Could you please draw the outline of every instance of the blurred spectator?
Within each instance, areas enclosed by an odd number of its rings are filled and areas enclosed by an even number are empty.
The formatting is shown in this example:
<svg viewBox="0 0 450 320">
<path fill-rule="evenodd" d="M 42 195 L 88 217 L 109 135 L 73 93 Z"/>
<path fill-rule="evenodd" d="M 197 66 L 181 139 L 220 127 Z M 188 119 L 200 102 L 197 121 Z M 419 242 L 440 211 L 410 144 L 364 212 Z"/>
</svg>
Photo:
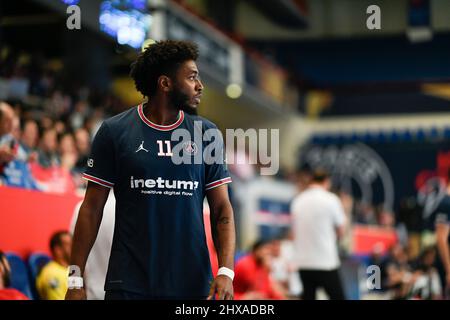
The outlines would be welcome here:
<svg viewBox="0 0 450 320">
<path fill-rule="evenodd" d="M 43 115 L 40 120 L 40 126 L 44 131 L 47 130 L 52 129 L 54 125 L 53 121 L 51 117 L 47 115 Z"/>
<path fill-rule="evenodd" d="M 11 268 L 8 261 L 6 257 L 2 251 L 0 251 L 0 300 L 29 300 L 29 298 L 25 295 L 19 291 L 13 288 L 9 288 L 10 284 Z"/>
<path fill-rule="evenodd" d="M 102 110 L 100 109 L 96 109 L 89 118 L 86 119 L 84 127 L 89 131 L 91 137 L 94 137 L 101 125 L 104 119 L 104 114 Z"/>
<path fill-rule="evenodd" d="M 39 136 L 39 129 L 36 121 L 32 120 L 27 120 L 23 127 L 21 138 L 21 145 L 25 152 L 28 158 L 32 161 L 37 160 L 37 147 Z"/>
<path fill-rule="evenodd" d="M 27 120 L 24 125 L 23 128 L 22 136 L 21 137 L 21 141 L 22 145 L 27 152 L 36 151 L 36 147 L 38 142 L 39 134 L 39 129 L 37 124 L 36 121 L 32 120 Z"/>
<path fill-rule="evenodd" d="M 59 231 L 52 235 L 50 242 L 50 247 L 53 260 L 43 267 L 36 280 L 36 285 L 40 298 L 44 300 L 64 300 L 68 285 L 68 268 L 70 260 L 72 241 L 72 237 L 68 231 Z"/>
<path fill-rule="evenodd" d="M 76 146 L 78 153 L 78 157 L 77 161 L 75 165 L 75 170 L 81 172 L 83 172 L 87 163 L 90 152 L 90 138 L 89 133 L 86 129 L 82 128 L 76 130 L 75 135 Z"/>
<path fill-rule="evenodd" d="M 289 229 L 287 235 L 281 242 L 281 252 L 280 257 L 287 268 L 288 276 L 288 292 L 289 296 L 297 298 L 299 297 L 303 290 L 303 288 L 298 271 L 296 267 L 295 260 L 296 260 L 295 253 L 294 235 L 293 234 L 292 229 Z"/>
<path fill-rule="evenodd" d="M 408 257 L 405 249 L 399 242 L 390 248 L 388 256 L 382 266 L 386 273 L 385 279 L 382 279 L 382 286 L 384 290 L 388 290 L 391 294 L 391 298 L 395 300 L 406 299 L 414 281 L 412 271 L 408 261 Z"/>
<path fill-rule="evenodd" d="M 377 242 L 373 247 L 370 256 L 369 255 L 368 265 L 375 265 L 379 266 L 383 264 L 385 258 L 384 255 L 385 245 L 381 242 Z"/>
<path fill-rule="evenodd" d="M 14 115 L 12 125 L 11 135 L 12 135 L 14 140 L 16 141 L 20 141 L 21 134 L 20 121 L 19 117 L 17 116 L 15 112 L 14 111 Z"/>
<path fill-rule="evenodd" d="M 339 274 L 340 261 L 338 253 L 336 238 L 342 238 L 345 230 L 344 226 L 346 219 L 343 207 L 338 197 L 329 191 L 331 184 L 329 175 L 325 171 L 317 170 L 313 173 L 312 181 L 308 188 L 297 196 L 293 201 L 291 207 L 295 248 L 297 260 L 296 262 L 304 289 L 303 294 L 303 300 L 316 300 L 316 290 L 321 287 L 325 290 L 329 298 L 333 300 L 343 300 L 345 297 Z"/>
<path fill-rule="evenodd" d="M 10 105 L 0 102 L 0 184 L 31 189 L 37 189 L 35 182 L 31 175 L 27 162 L 29 160 L 28 155 L 24 148 L 21 145 L 19 141 L 20 135 L 20 129 L 14 133 L 19 137 L 17 138 L 13 135 L 14 131 L 14 127 L 20 124 L 16 115 Z"/>
<path fill-rule="evenodd" d="M 47 113 L 53 117 L 53 118 L 58 119 L 68 114 L 70 110 L 71 101 L 70 97 L 59 90 L 55 90 L 52 95 L 50 99 L 45 101 L 44 109 L 45 109 Z"/>
<path fill-rule="evenodd" d="M 75 82 L 67 76 L 63 61 L 58 59 L 46 59 L 44 52 L 35 52 L 31 53 L 16 49 L 6 44 L 1 44 L 0 73 L 0 99 L 7 99 L 14 102 L 14 112 L 10 112 L 10 107 L 4 103 L 0 103 L 0 138 L 0 167 L 1 183 L 27 188 L 27 184 L 15 182 L 11 184 L 16 172 L 28 170 L 28 164 L 20 161 L 34 161 L 38 159 L 38 164 L 31 167 L 35 174 L 37 167 L 57 169 L 62 166 L 70 170 L 74 184 L 79 187 L 85 188 L 86 184 L 79 174 L 84 171 L 89 152 L 91 139 L 95 134 L 106 116 L 111 116 L 126 109 L 124 102 L 110 92 L 88 87 L 85 83 Z M 74 152 L 62 151 L 71 148 L 71 139 L 66 136 L 65 132 L 75 132 L 77 157 Z M 7 180 L 4 173 L 7 163 L 10 168 L 11 179 Z M 51 179 L 55 184 L 59 183 L 60 175 L 53 175 Z M 35 139 L 35 123 L 39 129 L 39 137 Z M 57 137 L 61 138 L 62 146 L 58 146 Z M 22 128 L 18 128 L 21 122 L 25 122 Z M 35 119 L 36 123 L 27 122 L 31 119 Z M 36 154 L 32 151 L 37 147 Z"/>
<path fill-rule="evenodd" d="M 410 295 L 413 299 L 430 300 L 436 300 L 441 299 L 442 295 L 442 288 L 441 286 L 438 272 L 434 266 L 436 258 L 436 251 L 435 247 L 429 247 L 424 249 L 421 255 L 418 260 L 417 264 L 414 269 L 415 273 L 415 279 Z"/>
<path fill-rule="evenodd" d="M 354 218 L 356 223 L 373 225 L 377 225 L 377 219 L 375 209 L 373 206 L 367 203 L 357 201 L 355 202 L 354 211 Z"/>
<path fill-rule="evenodd" d="M 252 252 L 238 261 L 235 267 L 234 290 L 235 299 L 240 300 L 282 299 L 286 298 L 282 293 L 277 290 L 270 276 L 272 260 L 272 244 L 266 240 L 260 240 L 253 245 Z"/>
<path fill-rule="evenodd" d="M 74 168 L 78 158 L 78 154 L 75 143 L 75 139 L 71 133 L 65 133 L 60 137 L 59 146 L 59 157 L 61 160 L 61 166 L 66 170 L 70 171 Z"/>
<path fill-rule="evenodd" d="M 40 142 L 40 146 L 38 154 L 38 160 L 40 165 L 45 168 L 48 168 L 52 166 L 56 166 L 60 165 L 60 159 L 57 152 L 57 146 L 58 148 L 57 139 L 57 132 L 53 129 L 46 129 L 43 134 Z"/>
<path fill-rule="evenodd" d="M 63 121 L 59 120 L 60 121 L 56 121 L 56 122 L 53 127 L 54 127 L 55 131 L 56 131 L 57 135 L 61 135 L 65 133 L 67 130 L 66 125 Z"/>
<path fill-rule="evenodd" d="M 379 205 L 377 209 L 377 223 L 379 226 L 391 228 L 394 227 L 395 223 L 395 219 L 393 213 L 388 211 L 381 205 Z"/>
<path fill-rule="evenodd" d="M 3 170 L 2 167 L 14 159 L 15 155 L 14 149 L 14 138 L 12 134 L 14 117 L 14 112 L 10 105 L 0 101 L 0 174 Z"/>
<path fill-rule="evenodd" d="M 280 291 L 286 296 L 298 298 L 302 290 L 299 276 L 294 264 L 295 257 L 295 253 L 292 240 L 292 232 L 290 232 L 286 238 L 275 239 L 271 242 L 272 246 L 272 253 L 273 259 L 272 263 L 271 276 L 274 281 L 281 287 Z"/>
<path fill-rule="evenodd" d="M 16 159 L 22 161 L 27 161 L 26 153 L 19 143 L 20 133 L 20 122 L 14 111 L 10 105 L 2 102 L 0 102 L 0 168 L 10 162 Z M 0 174 L 4 170 L 0 169 Z"/>
<path fill-rule="evenodd" d="M 89 115 L 89 107 L 86 101 L 78 101 L 75 105 L 75 109 L 73 113 L 71 114 L 70 119 L 70 123 L 71 127 L 75 130 L 81 128 L 85 122 Z"/>
<path fill-rule="evenodd" d="M 281 255 L 281 239 L 277 238 L 270 241 L 271 257 L 272 257 L 271 262 L 270 275 L 273 281 L 275 287 L 277 287 L 278 291 L 283 293 L 283 295 L 288 296 L 289 292 L 289 275 L 288 264 L 285 260 Z"/>
</svg>

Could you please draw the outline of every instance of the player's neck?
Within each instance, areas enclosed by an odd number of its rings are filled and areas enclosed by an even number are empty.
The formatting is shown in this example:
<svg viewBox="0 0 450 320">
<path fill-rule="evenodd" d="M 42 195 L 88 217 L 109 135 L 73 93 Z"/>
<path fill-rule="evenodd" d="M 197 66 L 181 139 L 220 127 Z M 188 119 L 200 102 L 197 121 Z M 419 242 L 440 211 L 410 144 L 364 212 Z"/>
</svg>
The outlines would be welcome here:
<svg viewBox="0 0 450 320">
<path fill-rule="evenodd" d="M 167 99 L 155 96 L 143 105 L 143 110 L 145 117 L 155 124 L 162 125 L 168 125 L 172 124 L 177 121 L 179 114 L 179 109 L 172 105 L 168 103 Z"/>
</svg>

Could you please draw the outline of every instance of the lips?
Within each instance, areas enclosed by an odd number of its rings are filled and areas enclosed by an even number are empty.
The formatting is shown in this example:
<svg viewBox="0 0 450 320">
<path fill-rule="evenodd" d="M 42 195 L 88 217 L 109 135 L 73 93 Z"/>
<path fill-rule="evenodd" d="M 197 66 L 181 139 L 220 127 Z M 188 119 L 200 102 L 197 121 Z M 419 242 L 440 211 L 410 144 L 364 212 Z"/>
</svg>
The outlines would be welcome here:
<svg viewBox="0 0 450 320">
<path fill-rule="evenodd" d="M 201 100 L 202 95 L 201 97 L 201 95 L 197 95 L 196 97 L 195 95 L 193 99 L 196 104 L 199 104 Z"/>
</svg>

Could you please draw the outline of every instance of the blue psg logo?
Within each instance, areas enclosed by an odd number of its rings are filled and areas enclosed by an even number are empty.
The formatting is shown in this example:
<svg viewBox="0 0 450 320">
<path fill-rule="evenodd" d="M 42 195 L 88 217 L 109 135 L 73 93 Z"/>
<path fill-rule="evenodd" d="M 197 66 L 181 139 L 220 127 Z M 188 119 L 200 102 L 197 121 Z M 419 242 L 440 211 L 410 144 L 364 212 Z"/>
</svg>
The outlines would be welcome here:
<svg viewBox="0 0 450 320">
<path fill-rule="evenodd" d="M 198 148 L 194 141 L 188 141 L 183 144 L 183 149 L 189 154 L 193 155 L 197 154 L 198 150 Z"/>
</svg>

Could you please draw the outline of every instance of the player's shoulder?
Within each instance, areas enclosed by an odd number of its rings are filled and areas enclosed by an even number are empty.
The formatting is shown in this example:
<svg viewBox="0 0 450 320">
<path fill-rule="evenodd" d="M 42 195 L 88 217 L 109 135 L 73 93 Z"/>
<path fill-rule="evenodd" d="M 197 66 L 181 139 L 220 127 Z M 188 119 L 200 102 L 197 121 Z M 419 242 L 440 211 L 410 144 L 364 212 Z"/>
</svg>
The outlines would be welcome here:
<svg viewBox="0 0 450 320">
<path fill-rule="evenodd" d="M 132 119 L 136 117 L 137 112 L 136 110 L 137 106 L 134 106 L 114 116 L 108 118 L 104 120 L 104 122 L 109 128 L 114 129 L 119 129 L 125 127 L 127 127 Z"/>
<path fill-rule="evenodd" d="M 202 127 L 204 130 L 213 129 L 217 129 L 217 128 L 216 124 L 209 120 L 201 116 L 197 115 L 187 114 L 186 112 L 184 113 L 185 117 L 185 121 L 186 121 L 189 123 L 193 124 L 196 122 L 201 122 L 202 126 Z"/>
</svg>

